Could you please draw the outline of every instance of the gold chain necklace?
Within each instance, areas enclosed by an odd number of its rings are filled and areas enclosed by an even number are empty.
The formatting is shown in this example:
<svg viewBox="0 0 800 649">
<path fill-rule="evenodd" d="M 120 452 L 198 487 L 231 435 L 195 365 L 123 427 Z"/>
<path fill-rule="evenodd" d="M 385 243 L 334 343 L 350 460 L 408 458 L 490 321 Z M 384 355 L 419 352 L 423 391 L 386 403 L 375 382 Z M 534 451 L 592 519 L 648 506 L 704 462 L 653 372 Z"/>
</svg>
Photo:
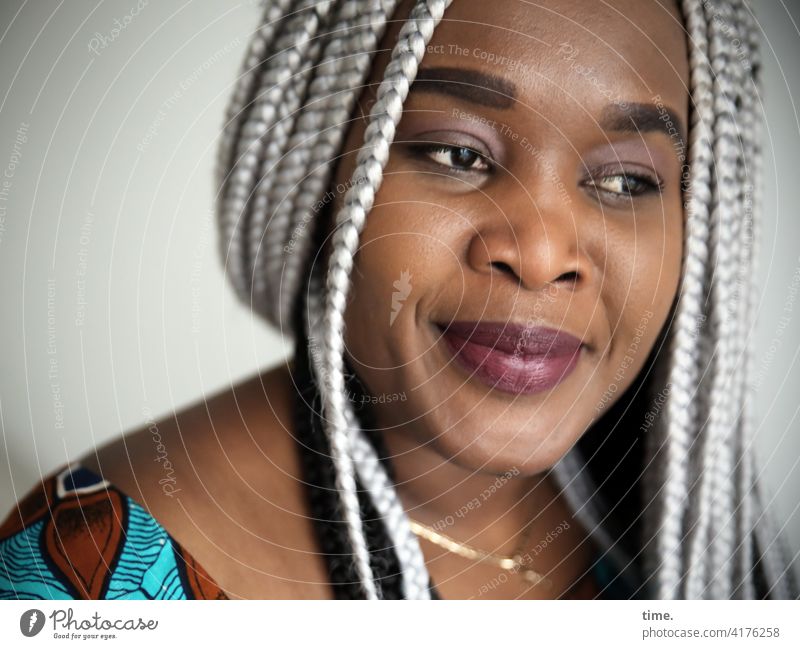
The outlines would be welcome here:
<svg viewBox="0 0 800 649">
<path fill-rule="evenodd" d="M 522 555 L 530 533 L 534 526 L 530 524 L 514 554 L 507 556 L 489 553 L 454 539 L 437 531 L 431 527 L 414 519 L 409 518 L 412 531 L 416 534 L 426 539 L 448 551 L 470 560 L 483 561 L 520 575 L 526 581 L 533 585 L 542 584 L 548 588 L 552 587 L 550 580 L 528 566 Z"/>
</svg>

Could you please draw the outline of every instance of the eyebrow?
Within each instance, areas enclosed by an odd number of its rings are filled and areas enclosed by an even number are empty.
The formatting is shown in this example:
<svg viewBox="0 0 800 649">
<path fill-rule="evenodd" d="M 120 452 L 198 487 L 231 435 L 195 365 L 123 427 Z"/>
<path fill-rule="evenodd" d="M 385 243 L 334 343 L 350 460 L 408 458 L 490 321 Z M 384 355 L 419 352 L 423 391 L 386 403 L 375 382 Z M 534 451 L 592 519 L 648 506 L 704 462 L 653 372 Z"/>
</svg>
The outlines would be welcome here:
<svg viewBox="0 0 800 649">
<path fill-rule="evenodd" d="M 409 91 L 430 92 L 451 96 L 484 106 L 503 110 L 512 108 L 517 98 L 517 87 L 509 80 L 472 69 L 443 66 L 420 67 Z M 676 134 L 670 128 L 676 129 L 682 145 L 686 143 L 686 128 L 674 109 L 660 104 L 660 109 L 654 105 L 639 103 L 613 103 L 603 108 L 600 126 L 606 130 L 632 133 L 661 132 L 671 138 Z"/>
<path fill-rule="evenodd" d="M 634 103 L 623 105 L 616 103 L 607 105 L 603 110 L 600 125 L 606 130 L 632 133 L 661 132 L 670 138 L 674 138 L 677 132 L 681 145 L 685 145 L 686 139 L 686 130 L 682 121 L 674 110 L 662 104 L 658 106 L 642 103 Z"/>
<path fill-rule="evenodd" d="M 508 80 L 472 69 L 452 67 L 420 67 L 409 91 L 414 90 L 432 92 L 449 95 L 480 105 L 503 110 L 510 108 L 515 104 L 517 92 L 516 86 Z"/>
</svg>

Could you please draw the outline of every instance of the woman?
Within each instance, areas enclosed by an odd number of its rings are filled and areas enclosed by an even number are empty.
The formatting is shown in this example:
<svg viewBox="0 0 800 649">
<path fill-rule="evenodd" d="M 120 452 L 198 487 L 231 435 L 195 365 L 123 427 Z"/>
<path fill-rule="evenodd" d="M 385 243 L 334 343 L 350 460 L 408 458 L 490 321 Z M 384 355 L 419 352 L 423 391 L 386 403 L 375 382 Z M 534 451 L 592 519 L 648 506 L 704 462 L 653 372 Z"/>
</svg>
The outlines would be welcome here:
<svg viewBox="0 0 800 649">
<path fill-rule="evenodd" d="M 220 152 L 220 225 L 224 262 L 240 298 L 297 342 L 295 359 L 169 419 L 152 423 L 59 471 L 26 498 L 2 528 L 0 592 L 16 597 L 477 598 L 781 598 L 798 596 L 784 548 L 767 511 L 753 467 L 747 341 L 752 319 L 752 257 L 760 152 L 756 106 L 760 67 L 754 18 L 740 0 L 632 1 L 554 0 L 541 7 L 521 2 L 406 1 L 296 2 L 270 1 L 233 96 Z"/>
</svg>

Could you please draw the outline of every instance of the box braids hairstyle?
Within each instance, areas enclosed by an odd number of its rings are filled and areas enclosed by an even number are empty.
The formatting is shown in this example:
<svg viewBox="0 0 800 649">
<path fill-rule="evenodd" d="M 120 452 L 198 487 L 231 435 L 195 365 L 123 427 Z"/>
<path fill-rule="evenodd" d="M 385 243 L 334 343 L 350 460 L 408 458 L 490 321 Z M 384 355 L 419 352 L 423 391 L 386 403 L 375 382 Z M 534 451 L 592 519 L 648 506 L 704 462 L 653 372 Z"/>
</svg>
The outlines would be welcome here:
<svg viewBox="0 0 800 649">
<path fill-rule="evenodd" d="M 436 26 L 453 0 L 415 0 L 409 17 L 404 20 L 377 94 L 342 208 L 335 214 L 318 206 L 330 185 L 334 160 L 340 155 L 353 110 L 369 76 L 382 37 L 400 4 L 399 0 L 267 0 L 261 24 L 253 36 L 227 113 L 218 158 L 220 252 L 239 299 L 296 342 L 297 439 L 302 452 L 312 512 L 337 598 L 437 598 L 425 566 L 424 557 L 393 485 L 391 466 L 378 436 L 369 433 L 368 412 L 355 413 L 350 391 L 363 389 L 344 360 L 344 310 L 359 236 L 379 188 L 404 101 Z M 760 64 L 757 25 L 745 0 L 680 0 L 690 57 L 690 124 L 685 192 L 686 217 L 682 281 L 666 343 L 670 354 L 662 364 L 669 391 L 664 417 L 646 435 L 647 454 L 640 468 L 644 508 L 640 547 L 628 553 L 611 532 L 609 506 L 587 467 L 592 459 L 578 443 L 553 467 L 553 474 L 580 523 L 621 569 L 641 560 L 652 598 L 796 598 L 797 588 L 780 532 L 775 527 L 754 466 L 752 397 L 745 383 L 754 363 L 748 346 L 757 294 L 753 274 L 760 196 L 761 156 L 759 113 Z M 330 213 L 333 227 L 327 270 L 312 262 L 322 246 L 321 222 Z"/>
</svg>

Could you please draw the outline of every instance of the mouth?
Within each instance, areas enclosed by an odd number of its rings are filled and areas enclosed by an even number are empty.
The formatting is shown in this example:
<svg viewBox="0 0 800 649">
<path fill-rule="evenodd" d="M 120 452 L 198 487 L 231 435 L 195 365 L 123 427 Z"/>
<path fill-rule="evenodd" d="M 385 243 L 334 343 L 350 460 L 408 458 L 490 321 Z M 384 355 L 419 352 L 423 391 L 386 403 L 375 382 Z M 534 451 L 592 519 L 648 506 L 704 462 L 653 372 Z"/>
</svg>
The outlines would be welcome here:
<svg viewBox="0 0 800 649">
<path fill-rule="evenodd" d="M 567 377 L 576 367 L 583 344 L 577 337 L 562 331 L 544 327 L 527 327 L 513 323 L 493 322 L 454 322 L 447 324 L 435 323 L 448 349 L 464 370 L 484 383 L 501 391 L 516 394 L 534 394 L 552 389 Z"/>
</svg>

